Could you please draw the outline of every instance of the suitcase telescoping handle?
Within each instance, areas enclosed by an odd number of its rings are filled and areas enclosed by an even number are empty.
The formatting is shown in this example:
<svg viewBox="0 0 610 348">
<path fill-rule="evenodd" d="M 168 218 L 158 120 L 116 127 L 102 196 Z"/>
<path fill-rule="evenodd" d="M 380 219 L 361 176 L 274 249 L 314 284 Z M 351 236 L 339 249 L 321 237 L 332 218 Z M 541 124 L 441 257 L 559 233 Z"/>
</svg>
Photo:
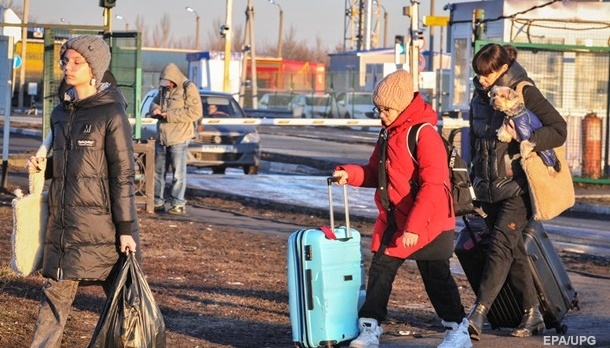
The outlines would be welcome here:
<svg viewBox="0 0 610 348">
<path fill-rule="evenodd" d="M 338 183 L 339 177 L 328 177 L 327 180 L 328 191 L 329 201 L 330 225 L 331 231 L 334 231 L 334 211 L 333 207 L 332 186 L 333 181 Z M 349 210 L 347 190 L 347 185 L 341 185 L 343 188 L 343 192 L 345 212 L 345 217 L 346 237 L 347 239 L 351 238 L 351 233 L 349 215 Z"/>
</svg>

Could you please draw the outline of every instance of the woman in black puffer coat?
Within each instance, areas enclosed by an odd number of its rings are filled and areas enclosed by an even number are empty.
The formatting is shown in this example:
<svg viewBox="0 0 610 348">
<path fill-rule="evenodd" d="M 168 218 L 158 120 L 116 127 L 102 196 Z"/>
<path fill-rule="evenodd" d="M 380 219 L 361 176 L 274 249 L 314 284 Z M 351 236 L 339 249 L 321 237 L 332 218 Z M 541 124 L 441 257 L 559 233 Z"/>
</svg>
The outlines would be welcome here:
<svg viewBox="0 0 610 348">
<path fill-rule="evenodd" d="M 487 259 L 483 271 L 475 305 L 468 316 L 471 338 L 479 340 L 486 315 L 508 277 L 517 298 L 521 299 L 523 315 L 520 325 L 512 331 L 512 336 L 524 337 L 543 332 L 544 326 L 522 236 L 522 232 L 532 215 L 532 210 L 526 177 L 520 162 L 522 156 L 528 156 L 531 151 L 544 151 L 560 146 L 565 142 L 568 128 L 564 119 L 534 85 L 523 87 L 524 105 L 539 117 L 544 127 L 535 130 L 529 140 L 536 147 L 528 148 L 516 141 L 505 143 L 498 140 L 496 130 L 503 124 L 505 115 L 491 107 L 488 93 L 492 86 L 503 86 L 515 89 L 519 82 L 526 81 L 531 82 L 525 70 L 516 60 L 516 50 L 513 46 L 504 47 L 497 44 L 487 44 L 474 55 L 472 65 L 477 76 L 473 81 L 476 89 L 471 103 L 470 114 L 471 151 L 473 179 L 477 200 L 487 214 L 486 221 L 490 229 L 492 238 Z"/>
<path fill-rule="evenodd" d="M 100 283 L 108 295 L 113 278 L 111 274 L 116 265 L 121 253 L 136 252 L 139 243 L 134 184 L 135 165 L 131 129 L 125 110 L 126 100 L 116 86 L 100 82 L 111 61 L 109 47 L 101 38 L 94 36 L 79 36 L 66 41 L 60 51 L 60 64 L 64 72 L 65 80 L 70 87 L 65 93 L 66 97 L 53 111 L 51 117 L 52 145 L 53 153 L 47 166 L 46 176 L 51 179 L 49 190 L 49 217 L 45 240 L 42 275 L 46 278 L 42 294 L 35 334 L 31 347 L 60 347 L 64 327 L 79 284 L 83 281 Z M 31 170 L 35 169 L 40 159 L 32 158 L 29 165 Z"/>
</svg>

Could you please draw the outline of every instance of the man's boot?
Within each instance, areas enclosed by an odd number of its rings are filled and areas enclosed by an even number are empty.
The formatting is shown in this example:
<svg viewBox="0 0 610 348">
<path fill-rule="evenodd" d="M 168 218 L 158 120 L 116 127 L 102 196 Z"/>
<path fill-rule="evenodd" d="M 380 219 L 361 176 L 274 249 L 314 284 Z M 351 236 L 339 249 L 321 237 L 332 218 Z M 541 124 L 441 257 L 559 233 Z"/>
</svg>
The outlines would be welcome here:
<svg viewBox="0 0 610 348">
<path fill-rule="evenodd" d="M 524 316 L 523 314 L 522 320 L 518 327 L 512 331 L 511 335 L 515 337 L 528 337 L 532 335 L 542 334 L 545 328 L 544 319 L 539 309 L 538 304 L 524 311 Z"/>
<path fill-rule="evenodd" d="M 487 313 L 489 309 L 485 306 L 479 303 L 475 303 L 474 307 L 472 309 L 467 318 L 469 322 L 468 330 L 471 338 L 478 341 L 480 338 L 482 333 L 483 325 L 485 321 Z"/>
</svg>

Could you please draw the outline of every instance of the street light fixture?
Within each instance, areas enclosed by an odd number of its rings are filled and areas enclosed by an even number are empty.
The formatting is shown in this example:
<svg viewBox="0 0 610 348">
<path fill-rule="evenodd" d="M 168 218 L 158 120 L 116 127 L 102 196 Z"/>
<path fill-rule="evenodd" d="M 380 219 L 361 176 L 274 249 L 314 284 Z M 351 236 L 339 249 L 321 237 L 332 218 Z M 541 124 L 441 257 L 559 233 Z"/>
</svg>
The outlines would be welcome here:
<svg viewBox="0 0 610 348">
<path fill-rule="evenodd" d="M 277 1 L 273 0 L 269 0 L 270 3 L 277 6 L 279 9 L 279 28 L 277 52 L 278 58 L 282 58 L 282 46 L 283 26 L 283 10 L 282 8 Z"/>
<path fill-rule="evenodd" d="M 384 41 L 383 47 L 388 47 L 388 41 L 387 43 L 388 33 L 388 13 L 385 8 L 379 1 L 376 0 L 372 2 L 376 5 L 376 6 L 381 7 L 384 13 L 384 17 L 383 15 L 384 21 L 384 30 L 383 43 Z"/>
<path fill-rule="evenodd" d="M 129 24 L 126 19 L 122 16 L 120 15 L 116 15 L 115 18 L 121 20 L 123 20 L 125 23 L 125 31 L 129 31 Z"/>
<path fill-rule="evenodd" d="M 191 7 L 187 6 L 186 9 L 186 11 L 190 12 L 195 14 L 196 18 L 196 34 L 195 39 L 196 41 L 195 46 L 197 51 L 201 50 L 200 49 L 200 17 L 197 12 L 196 10 L 195 10 Z"/>
</svg>

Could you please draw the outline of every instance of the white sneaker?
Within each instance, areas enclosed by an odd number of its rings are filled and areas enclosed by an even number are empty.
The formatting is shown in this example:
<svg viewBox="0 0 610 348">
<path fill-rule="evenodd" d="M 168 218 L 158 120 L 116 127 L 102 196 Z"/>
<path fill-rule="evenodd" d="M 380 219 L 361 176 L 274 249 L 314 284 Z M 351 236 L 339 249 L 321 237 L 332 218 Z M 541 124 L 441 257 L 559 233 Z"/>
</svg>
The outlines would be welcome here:
<svg viewBox="0 0 610 348">
<path fill-rule="evenodd" d="M 360 333 L 358 337 L 350 343 L 349 348 L 379 348 L 379 338 L 383 331 L 383 330 L 378 324 L 377 320 L 370 318 L 360 318 L 359 321 Z"/>
<path fill-rule="evenodd" d="M 446 329 L 445 333 L 445 337 L 443 341 L 437 348 L 471 348 L 473 347 L 468 330 L 469 322 L 465 317 L 460 324 L 453 322 L 447 322 L 443 320 L 442 324 Z"/>
</svg>

